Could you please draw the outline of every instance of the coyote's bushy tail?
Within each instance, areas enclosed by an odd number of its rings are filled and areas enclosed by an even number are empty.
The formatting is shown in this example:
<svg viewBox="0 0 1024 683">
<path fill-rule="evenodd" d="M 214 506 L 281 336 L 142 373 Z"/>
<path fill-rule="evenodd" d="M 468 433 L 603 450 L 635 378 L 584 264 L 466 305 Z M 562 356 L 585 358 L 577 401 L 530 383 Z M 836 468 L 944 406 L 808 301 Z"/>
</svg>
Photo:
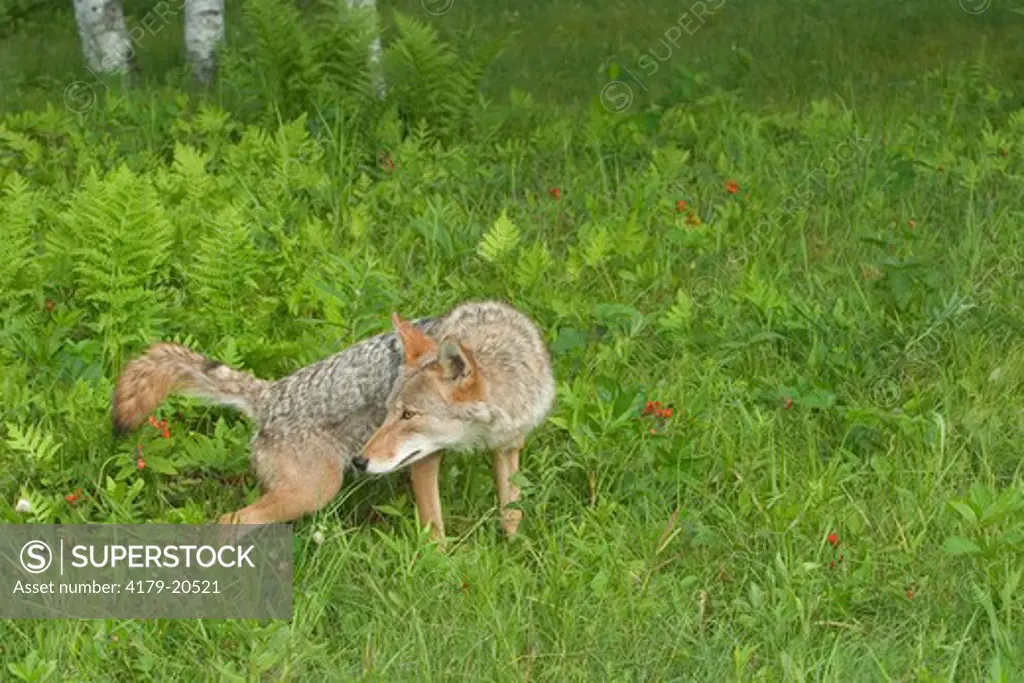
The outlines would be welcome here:
<svg viewBox="0 0 1024 683">
<path fill-rule="evenodd" d="M 135 428 L 171 394 L 178 393 L 207 398 L 220 403 L 236 407 L 256 419 L 260 392 L 271 383 L 238 370 L 233 369 L 178 344 L 161 343 L 153 346 L 145 353 L 128 364 L 121 374 L 113 393 L 112 417 L 115 434 L 122 434 Z"/>
</svg>

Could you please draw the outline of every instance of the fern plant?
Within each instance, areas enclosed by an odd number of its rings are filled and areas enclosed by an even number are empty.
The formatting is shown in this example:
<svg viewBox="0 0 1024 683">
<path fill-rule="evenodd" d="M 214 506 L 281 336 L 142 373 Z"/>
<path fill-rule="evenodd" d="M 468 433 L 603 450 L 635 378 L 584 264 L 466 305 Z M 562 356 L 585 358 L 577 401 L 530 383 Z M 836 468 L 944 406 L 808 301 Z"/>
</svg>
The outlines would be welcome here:
<svg viewBox="0 0 1024 683">
<path fill-rule="evenodd" d="M 280 0 L 251 0 L 244 4 L 242 14 L 242 31 L 244 38 L 231 44 L 225 49 L 222 61 L 225 82 L 230 85 L 243 110 L 265 116 L 276 111 L 284 118 L 293 118 L 312 102 L 314 94 L 322 81 L 321 66 L 317 60 L 313 45 L 295 4 Z"/>
<path fill-rule="evenodd" d="M 147 344 L 162 326 L 167 309 L 160 285 L 166 281 L 172 234 L 170 221 L 151 183 L 123 167 L 103 179 L 91 174 L 60 216 L 61 229 L 46 233 L 46 244 L 50 278 L 74 294 L 83 310 L 84 325 L 99 342 L 105 367 L 110 370 L 120 366 L 125 346 Z"/>
<path fill-rule="evenodd" d="M 486 261 L 492 263 L 498 261 L 515 250 L 521 238 L 520 229 L 508 218 L 507 211 L 503 211 L 495 221 L 492 226 L 482 238 L 477 249 L 478 254 Z"/>
<path fill-rule="evenodd" d="M 486 70 L 500 52 L 500 43 L 493 42 L 472 54 L 464 54 L 439 39 L 437 32 L 427 24 L 397 12 L 393 16 L 395 39 L 384 51 L 380 64 L 373 64 L 370 47 L 378 35 L 375 13 L 349 7 L 347 0 L 323 0 L 307 21 L 288 0 L 251 0 L 243 7 L 242 38 L 227 47 L 223 59 L 223 75 L 245 119 L 251 114 L 268 124 L 296 118 L 303 113 L 321 115 L 330 124 L 333 118 L 343 117 L 347 129 L 359 131 L 369 144 L 375 122 L 395 111 L 400 112 L 409 130 L 424 122 L 437 140 L 450 141 L 471 131 L 479 117 L 473 115 L 483 107 L 478 90 Z M 386 97 L 381 101 L 375 82 L 379 74 L 386 84 Z"/>
<path fill-rule="evenodd" d="M 54 457 L 61 450 L 61 444 L 55 440 L 51 434 L 44 431 L 37 426 L 28 425 L 24 429 L 13 423 L 6 423 L 8 435 L 6 441 L 7 446 L 16 453 L 20 454 L 35 466 L 40 465 L 45 466 L 50 464 Z"/>
<path fill-rule="evenodd" d="M 370 8 L 353 8 L 347 0 L 321 0 L 320 30 L 311 33 L 311 49 L 321 69 L 315 97 L 319 109 L 337 102 L 345 111 L 361 112 L 372 111 L 378 96 L 375 80 L 381 65 L 374 65 L 371 60 L 372 42 L 379 36 L 375 10 Z"/>
<path fill-rule="evenodd" d="M 37 227 L 43 201 L 41 193 L 31 190 L 29 183 L 17 174 L 12 174 L 0 190 L 0 222 L 4 227 L 4 237 L 0 242 L 0 291 L 4 292 L 4 306 L 10 306 L 16 301 L 24 301 L 33 294 L 40 283 L 40 272 L 37 261 L 34 257 L 35 247 L 34 235 Z"/>
<path fill-rule="evenodd" d="M 208 220 L 203 234 L 193 242 L 194 250 L 192 260 L 186 272 L 187 277 L 186 292 L 189 303 L 187 309 L 194 317 L 191 327 L 208 332 L 216 330 L 218 337 L 226 335 L 234 336 L 251 329 L 256 321 L 251 318 L 260 308 L 254 304 L 260 288 L 258 280 L 263 265 L 260 254 L 252 242 L 251 229 L 242 221 L 238 208 L 231 206 L 219 212 Z M 218 311 L 217 318 L 211 319 L 205 312 Z"/>
<path fill-rule="evenodd" d="M 385 56 L 385 73 L 390 87 L 390 99 L 404 112 L 411 126 L 426 122 L 439 140 L 448 141 L 467 130 L 479 98 L 479 88 L 486 69 L 501 51 L 498 43 L 493 43 L 471 56 L 460 54 L 450 46 L 439 40 L 436 30 L 424 23 L 395 11 L 394 20 L 399 37 L 387 48 Z"/>
</svg>

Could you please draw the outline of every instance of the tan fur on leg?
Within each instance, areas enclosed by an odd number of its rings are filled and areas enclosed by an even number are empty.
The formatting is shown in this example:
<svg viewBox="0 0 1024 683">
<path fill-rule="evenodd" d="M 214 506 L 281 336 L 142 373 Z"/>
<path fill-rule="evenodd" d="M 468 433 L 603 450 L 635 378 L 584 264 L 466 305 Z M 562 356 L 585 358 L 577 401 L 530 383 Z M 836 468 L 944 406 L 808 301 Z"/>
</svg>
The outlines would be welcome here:
<svg viewBox="0 0 1024 683">
<path fill-rule="evenodd" d="M 509 481 L 510 477 L 519 471 L 519 456 L 521 448 L 517 446 L 496 452 L 493 459 L 495 480 L 498 496 L 502 527 L 510 537 L 516 535 L 522 516 L 522 511 L 517 509 L 508 509 L 506 506 L 519 500 L 521 493 L 519 489 Z"/>
<path fill-rule="evenodd" d="M 309 439 L 300 444 L 287 445 L 265 440 L 255 442 L 253 450 L 254 461 L 265 490 L 264 495 L 251 505 L 221 517 L 217 523 L 229 525 L 259 525 L 290 522 L 319 510 L 332 500 L 340 489 L 343 477 L 342 464 L 328 442 Z M 302 448 L 301 458 L 295 448 Z"/>
<path fill-rule="evenodd" d="M 432 527 L 431 536 L 433 540 L 444 539 L 444 528 L 439 495 L 439 470 L 441 459 L 441 454 L 437 453 L 415 463 L 410 466 L 410 473 L 415 500 L 421 524 L 429 523 Z"/>
</svg>

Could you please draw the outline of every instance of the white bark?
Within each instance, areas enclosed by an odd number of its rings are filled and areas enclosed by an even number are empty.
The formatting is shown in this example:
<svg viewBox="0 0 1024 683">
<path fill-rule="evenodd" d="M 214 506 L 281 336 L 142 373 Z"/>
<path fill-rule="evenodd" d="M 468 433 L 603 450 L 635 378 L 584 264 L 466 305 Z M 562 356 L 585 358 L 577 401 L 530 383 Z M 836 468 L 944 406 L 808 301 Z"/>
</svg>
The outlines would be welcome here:
<svg viewBox="0 0 1024 683">
<path fill-rule="evenodd" d="M 119 0 L 73 0 L 73 4 L 85 58 L 90 69 L 102 73 L 122 73 L 133 67 L 134 53 L 126 28 L 123 11 Z"/>
<path fill-rule="evenodd" d="M 372 77 L 379 98 L 383 99 L 386 95 L 386 84 L 383 77 L 383 72 L 381 64 L 381 58 L 382 50 L 377 19 L 376 0 L 347 0 L 349 7 L 355 9 L 366 9 L 374 14 L 372 24 L 376 35 L 369 48 L 370 67 L 373 72 Z"/>
<path fill-rule="evenodd" d="M 217 62 L 217 49 L 225 39 L 224 18 L 224 0 L 185 0 L 184 29 L 186 54 L 196 79 L 201 83 L 207 84 L 212 82 L 216 72 Z"/>
</svg>

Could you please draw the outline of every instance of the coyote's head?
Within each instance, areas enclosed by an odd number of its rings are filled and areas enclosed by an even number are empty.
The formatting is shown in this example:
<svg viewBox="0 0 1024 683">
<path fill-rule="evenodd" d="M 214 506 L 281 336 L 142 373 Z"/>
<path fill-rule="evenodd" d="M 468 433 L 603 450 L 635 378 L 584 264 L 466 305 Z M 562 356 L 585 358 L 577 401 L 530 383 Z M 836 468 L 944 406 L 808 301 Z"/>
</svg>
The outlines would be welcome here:
<svg viewBox="0 0 1024 683">
<path fill-rule="evenodd" d="M 474 418 L 475 408 L 483 398 L 483 384 L 473 355 L 456 340 L 435 340 L 426 336 L 418 327 L 402 319 L 395 312 L 391 319 L 404 352 L 404 361 L 397 380 L 386 402 L 387 414 L 382 425 L 366 444 L 361 455 L 352 462 L 356 468 L 374 474 L 382 474 L 402 468 L 444 449 L 461 450 L 474 447 L 479 439 L 480 422 Z"/>
</svg>

